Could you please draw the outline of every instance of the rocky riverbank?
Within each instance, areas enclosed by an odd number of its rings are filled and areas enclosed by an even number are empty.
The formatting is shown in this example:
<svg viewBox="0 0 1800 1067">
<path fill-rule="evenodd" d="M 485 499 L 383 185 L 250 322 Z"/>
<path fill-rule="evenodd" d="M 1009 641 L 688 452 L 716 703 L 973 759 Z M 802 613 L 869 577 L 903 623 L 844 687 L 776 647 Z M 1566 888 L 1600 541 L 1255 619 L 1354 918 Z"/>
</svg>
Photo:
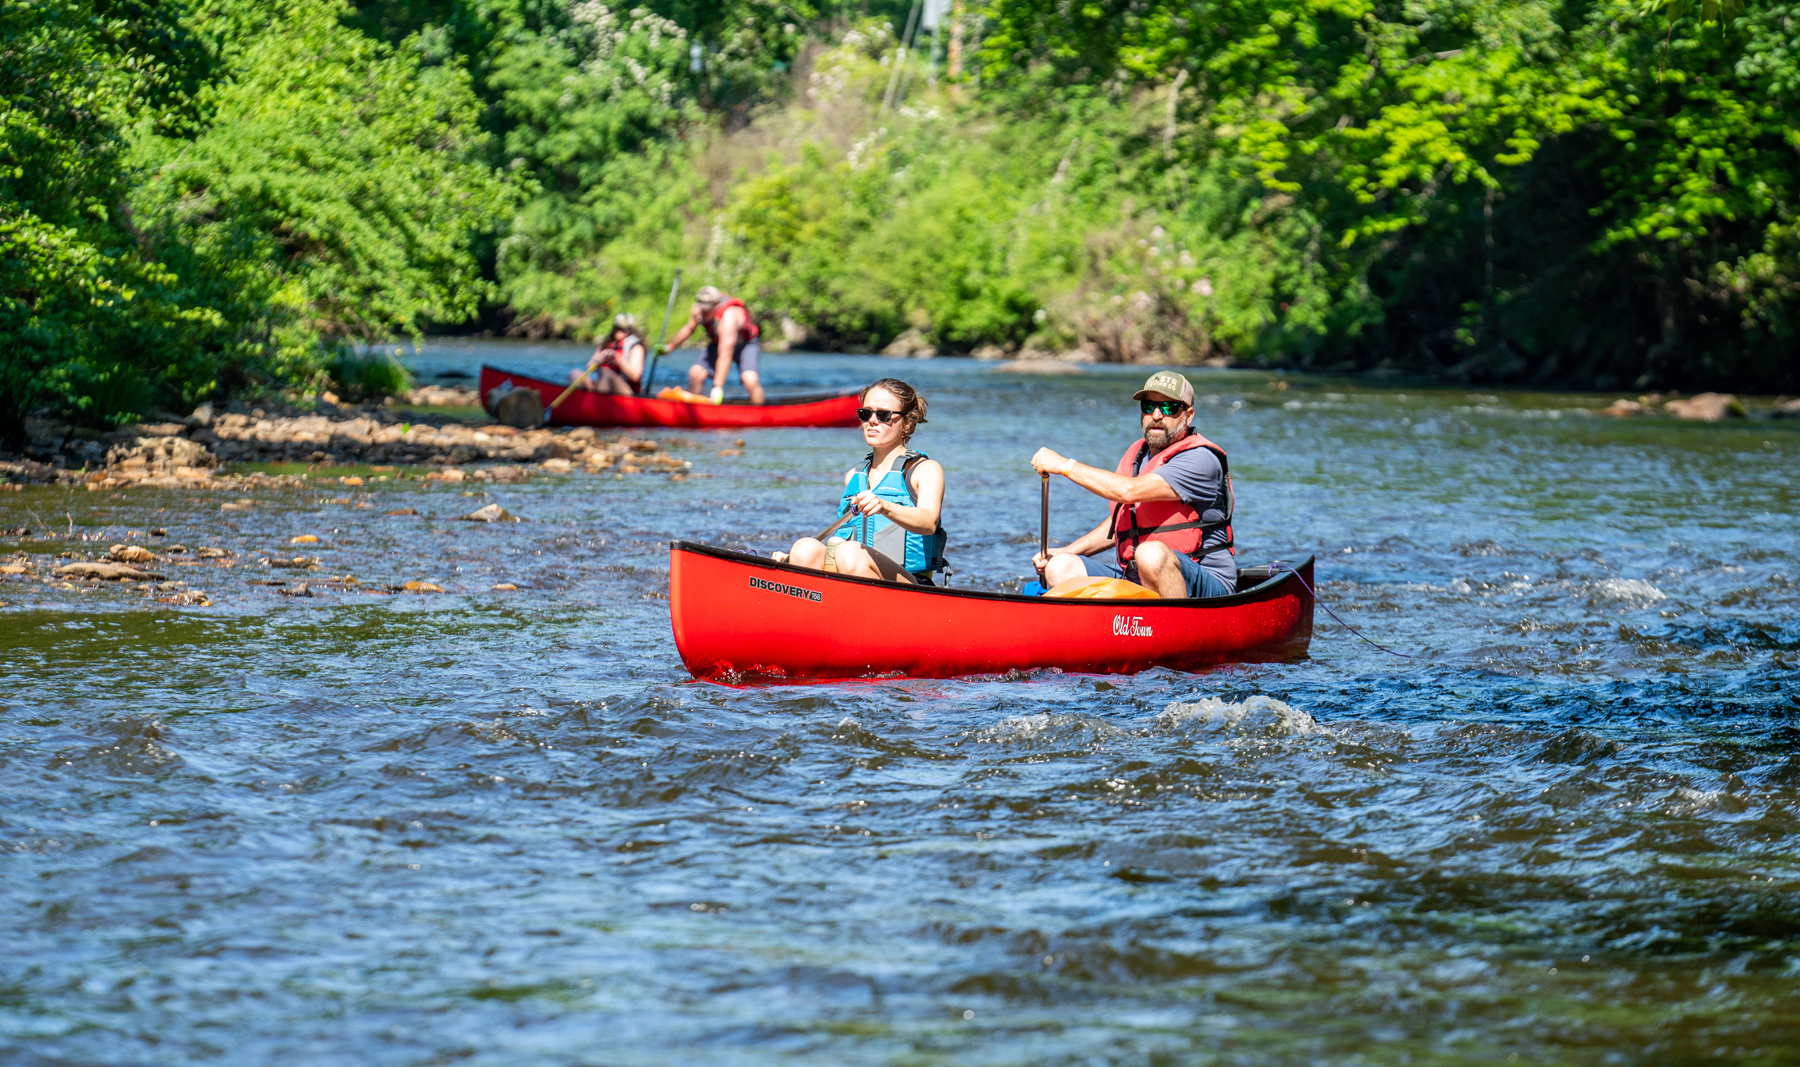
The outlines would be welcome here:
<svg viewBox="0 0 1800 1067">
<path fill-rule="evenodd" d="M 549 473 L 665 474 L 679 480 L 692 465 L 667 451 L 664 443 L 626 433 L 604 434 L 590 427 L 520 429 L 491 423 L 483 416 L 465 418 L 392 404 L 355 406 L 323 402 L 309 408 L 232 403 L 217 410 L 208 403 L 184 419 L 137 424 L 104 435 L 47 420 L 28 421 L 29 444 L 23 457 L 0 457 L 0 480 L 15 483 L 83 484 L 94 490 L 141 486 L 171 488 L 209 485 L 230 464 L 303 464 L 317 468 L 367 465 L 387 476 L 422 476 L 447 480 L 514 481 L 537 469 Z M 417 390 L 406 403 L 456 409 L 478 408 L 475 391 L 434 388 Z"/>
</svg>

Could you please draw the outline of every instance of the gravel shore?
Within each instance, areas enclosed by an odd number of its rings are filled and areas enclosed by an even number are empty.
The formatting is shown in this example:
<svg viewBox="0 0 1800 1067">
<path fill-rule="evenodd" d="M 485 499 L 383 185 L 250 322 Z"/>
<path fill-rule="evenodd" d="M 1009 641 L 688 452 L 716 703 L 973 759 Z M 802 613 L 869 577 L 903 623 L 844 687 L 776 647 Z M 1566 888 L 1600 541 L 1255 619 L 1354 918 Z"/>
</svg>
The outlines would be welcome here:
<svg viewBox="0 0 1800 1067">
<path fill-rule="evenodd" d="M 383 405 L 353 406 L 322 402 L 309 409 L 232 403 L 217 412 L 206 404 L 184 419 L 145 423 L 102 434 L 42 419 L 28 420 L 29 445 L 22 456 L 0 456 L 0 483 L 85 485 L 90 491 L 131 487 L 201 487 L 233 476 L 221 473 L 224 464 L 306 464 L 314 467 L 367 466 L 399 476 L 415 475 L 446 480 L 515 481 L 537 470 L 550 473 L 666 474 L 679 480 L 692 465 L 667 451 L 658 441 L 583 427 L 521 430 L 476 417 Z M 432 388 L 417 390 L 407 403 L 454 409 L 479 409 L 474 390 Z"/>
</svg>

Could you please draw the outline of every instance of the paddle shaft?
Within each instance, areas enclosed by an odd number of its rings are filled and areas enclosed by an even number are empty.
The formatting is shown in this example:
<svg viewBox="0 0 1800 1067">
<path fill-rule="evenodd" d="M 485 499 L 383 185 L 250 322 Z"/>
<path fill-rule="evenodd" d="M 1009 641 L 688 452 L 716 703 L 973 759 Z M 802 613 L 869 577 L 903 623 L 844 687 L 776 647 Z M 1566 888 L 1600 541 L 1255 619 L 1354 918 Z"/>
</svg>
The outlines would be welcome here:
<svg viewBox="0 0 1800 1067">
<path fill-rule="evenodd" d="M 1041 475 L 1041 507 L 1040 544 L 1041 554 L 1045 561 L 1046 569 L 1048 561 L 1048 536 L 1049 526 L 1050 476 L 1046 473 Z"/>
<path fill-rule="evenodd" d="M 642 381 L 640 395 L 652 395 L 651 390 L 663 340 L 666 335 L 667 327 L 681 286 L 682 269 L 678 268 L 676 272 L 655 347 L 653 348 L 650 366 Z"/>
<path fill-rule="evenodd" d="M 853 506 L 816 536 L 816 540 L 823 542 L 830 536 L 849 521 L 858 516 L 859 512 Z"/>
<path fill-rule="evenodd" d="M 586 377 L 585 371 L 582 376 L 578 378 L 545 408 L 545 418 L 547 422 L 553 409 L 575 391 Z"/>
</svg>

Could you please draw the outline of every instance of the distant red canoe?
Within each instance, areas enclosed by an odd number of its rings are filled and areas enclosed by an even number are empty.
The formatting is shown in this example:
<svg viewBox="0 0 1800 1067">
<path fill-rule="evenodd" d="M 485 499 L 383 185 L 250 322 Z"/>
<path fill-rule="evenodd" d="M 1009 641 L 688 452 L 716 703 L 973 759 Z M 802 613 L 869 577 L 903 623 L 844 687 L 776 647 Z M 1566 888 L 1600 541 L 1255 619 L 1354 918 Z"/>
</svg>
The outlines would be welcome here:
<svg viewBox="0 0 1800 1067">
<path fill-rule="evenodd" d="M 756 681 L 883 677 L 954 677 L 1046 668 L 1088 673 L 1132 673 L 1155 667 L 1192 670 L 1225 663 L 1282 661 L 1306 655 L 1313 627 L 1312 557 L 1293 569 L 1249 568 L 1240 571 L 1238 594 L 1212 599 L 1140 600 L 1059 599 L 898 584 L 821 572 L 688 542 L 675 542 L 671 547 L 670 602 L 675 641 L 686 668 L 696 677 L 733 684 Z"/>
<path fill-rule="evenodd" d="M 759 427 L 855 427 L 858 402 L 855 392 L 776 398 L 761 406 L 732 400 L 720 405 L 604 394 L 577 390 L 553 410 L 549 425 L 612 427 L 750 428 Z M 505 386 L 536 390 L 546 406 L 565 390 L 568 382 L 558 383 L 482 365 L 479 378 L 479 396 L 492 413 L 494 392 Z"/>
</svg>

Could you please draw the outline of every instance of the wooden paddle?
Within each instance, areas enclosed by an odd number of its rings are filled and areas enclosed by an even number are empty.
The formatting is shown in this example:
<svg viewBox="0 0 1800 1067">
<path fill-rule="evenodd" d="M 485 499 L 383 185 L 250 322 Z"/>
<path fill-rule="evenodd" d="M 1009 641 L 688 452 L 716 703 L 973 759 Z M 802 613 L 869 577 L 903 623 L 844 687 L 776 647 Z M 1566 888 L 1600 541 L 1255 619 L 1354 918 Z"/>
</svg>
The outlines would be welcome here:
<svg viewBox="0 0 1800 1067">
<path fill-rule="evenodd" d="M 651 387 L 655 375 L 656 365 L 673 308 L 681 285 L 682 269 L 677 268 L 665 314 L 648 370 L 643 379 L 639 395 L 652 396 Z"/>
<path fill-rule="evenodd" d="M 554 408 L 575 391 L 586 378 L 588 372 L 585 372 L 573 382 L 544 409 L 544 422 L 548 423 Z"/>
</svg>

